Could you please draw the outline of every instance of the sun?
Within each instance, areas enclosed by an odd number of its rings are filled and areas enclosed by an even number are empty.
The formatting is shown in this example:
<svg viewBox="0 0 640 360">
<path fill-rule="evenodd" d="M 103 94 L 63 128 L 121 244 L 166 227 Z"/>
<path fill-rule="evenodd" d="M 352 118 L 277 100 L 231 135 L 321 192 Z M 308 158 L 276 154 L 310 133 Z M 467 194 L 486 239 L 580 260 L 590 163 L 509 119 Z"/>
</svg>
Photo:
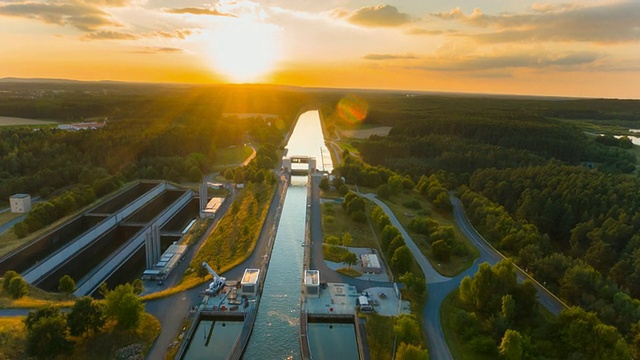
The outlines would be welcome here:
<svg viewBox="0 0 640 360">
<path fill-rule="evenodd" d="M 239 83 L 260 81 L 273 70 L 279 56 L 277 36 L 277 29 L 270 25 L 249 20 L 234 19 L 234 21 L 224 24 L 209 38 L 207 46 L 214 70 L 226 77 L 228 81 Z"/>
</svg>

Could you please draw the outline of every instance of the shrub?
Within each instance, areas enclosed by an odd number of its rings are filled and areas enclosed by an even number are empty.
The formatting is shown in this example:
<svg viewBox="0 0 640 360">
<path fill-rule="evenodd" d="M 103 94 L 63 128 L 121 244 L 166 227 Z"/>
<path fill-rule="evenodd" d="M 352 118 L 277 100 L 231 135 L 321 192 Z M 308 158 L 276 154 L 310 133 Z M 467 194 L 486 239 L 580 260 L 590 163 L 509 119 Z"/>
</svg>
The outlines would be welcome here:
<svg viewBox="0 0 640 360">
<path fill-rule="evenodd" d="M 26 295 L 27 295 L 28 291 L 27 284 L 21 276 L 17 276 L 11 279 L 8 291 L 11 297 L 15 299 L 19 299 Z"/>
<path fill-rule="evenodd" d="M 416 200 L 417 199 L 413 199 L 403 203 L 403 207 L 404 206 L 410 209 L 414 209 L 417 210 L 422 209 L 422 205 L 421 205 L 420 201 Z"/>
</svg>

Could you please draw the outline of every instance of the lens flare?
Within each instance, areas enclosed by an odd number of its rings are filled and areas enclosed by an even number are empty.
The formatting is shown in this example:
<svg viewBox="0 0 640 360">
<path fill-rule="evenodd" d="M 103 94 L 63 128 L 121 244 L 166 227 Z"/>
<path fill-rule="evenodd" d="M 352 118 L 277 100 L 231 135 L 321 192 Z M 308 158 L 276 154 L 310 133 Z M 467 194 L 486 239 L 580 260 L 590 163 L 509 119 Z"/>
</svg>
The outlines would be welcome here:
<svg viewBox="0 0 640 360">
<path fill-rule="evenodd" d="M 354 125 L 361 122 L 366 118 L 368 109 L 368 105 L 365 100 L 354 95 L 348 95 L 340 100 L 337 106 L 337 110 L 340 117 L 344 120 L 350 124 Z"/>
</svg>

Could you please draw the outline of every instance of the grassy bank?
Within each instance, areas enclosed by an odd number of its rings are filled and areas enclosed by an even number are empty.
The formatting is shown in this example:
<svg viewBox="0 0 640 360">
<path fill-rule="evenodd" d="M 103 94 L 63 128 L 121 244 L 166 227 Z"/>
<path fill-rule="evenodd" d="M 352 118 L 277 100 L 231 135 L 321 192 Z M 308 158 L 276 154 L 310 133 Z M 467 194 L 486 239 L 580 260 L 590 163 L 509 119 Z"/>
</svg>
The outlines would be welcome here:
<svg viewBox="0 0 640 360">
<path fill-rule="evenodd" d="M 210 236 L 206 239 L 191 263 L 183 281 L 188 282 L 198 278 L 197 269 L 203 261 L 207 262 L 219 273 L 223 273 L 243 262 L 254 250 L 264 222 L 276 187 L 263 184 L 249 184 L 246 188 L 241 190 L 235 201 L 226 214 L 219 222 Z"/>
<path fill-rule="evenodd" d="M 392 210 L 394 214 L 422 252 L 434 266 L 439 273 L 446 276 L 455 276 L 470 267 L 475 259 L 479 257 L 479 252 L 459 229 L 452 214 L 438 211 L 423 197 L 414 191 L 405 191 L 400 194 L 389 199 L 384 199 L 385 204 Z M 452 226 L 457 240 L 466 246 L 469 255 L 465 256 L 456 256 L 452 255 L 449 261 L 443 262 L 434 259 L 430 246 L 425 237 L 410 230 L 408 225 L 415 216 L 421 216 L 426 217 L 436 222 L 442 226 Z M 409 208 L 405 204 L 416 201 L 420 203 L 420 209 Z M 375 189 L 360 188 L 361 192 L 375 192 Z"/>
</svg>

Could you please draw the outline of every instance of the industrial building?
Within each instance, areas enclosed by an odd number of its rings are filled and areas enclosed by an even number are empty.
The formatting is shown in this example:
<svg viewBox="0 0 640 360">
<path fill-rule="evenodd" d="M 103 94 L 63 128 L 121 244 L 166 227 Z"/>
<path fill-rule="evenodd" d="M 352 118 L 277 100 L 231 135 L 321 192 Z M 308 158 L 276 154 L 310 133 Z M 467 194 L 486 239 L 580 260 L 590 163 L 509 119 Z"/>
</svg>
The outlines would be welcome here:
<svg viewBox="0 0 640 360">
<path fill-rule="evenodd" d="M 320 275 L 319 270 L 305 270 L 304 275 L 304 291 L 307 297 L 311 297 L 318 298 L 320 295 Z"/>
<path fill-rule="evenodd" d="M 12 213 L 24 213 L 28 212 L 31 208 L 31 198 L 29 194 L 15 194 L 10 197 L 10 209 Z"/>
<path fill-rule="evenodd" d="M 259 276 L 260 270 L 258 269 L 251 269 L 247 268 L 249 269 L 245 269 L 241 282 L 240 291 L 241 295 L 247 295 L 256 296 L 258 289 Z"/>
<path fill-rule="evenodd" d="M 373 273 L 378 274 L 382 272 L 382 268 L 378 256 L 375 254 L 361 254 L 360 259 L 362 266 L 362 271 L 366 273 Z"/>
</svg>

